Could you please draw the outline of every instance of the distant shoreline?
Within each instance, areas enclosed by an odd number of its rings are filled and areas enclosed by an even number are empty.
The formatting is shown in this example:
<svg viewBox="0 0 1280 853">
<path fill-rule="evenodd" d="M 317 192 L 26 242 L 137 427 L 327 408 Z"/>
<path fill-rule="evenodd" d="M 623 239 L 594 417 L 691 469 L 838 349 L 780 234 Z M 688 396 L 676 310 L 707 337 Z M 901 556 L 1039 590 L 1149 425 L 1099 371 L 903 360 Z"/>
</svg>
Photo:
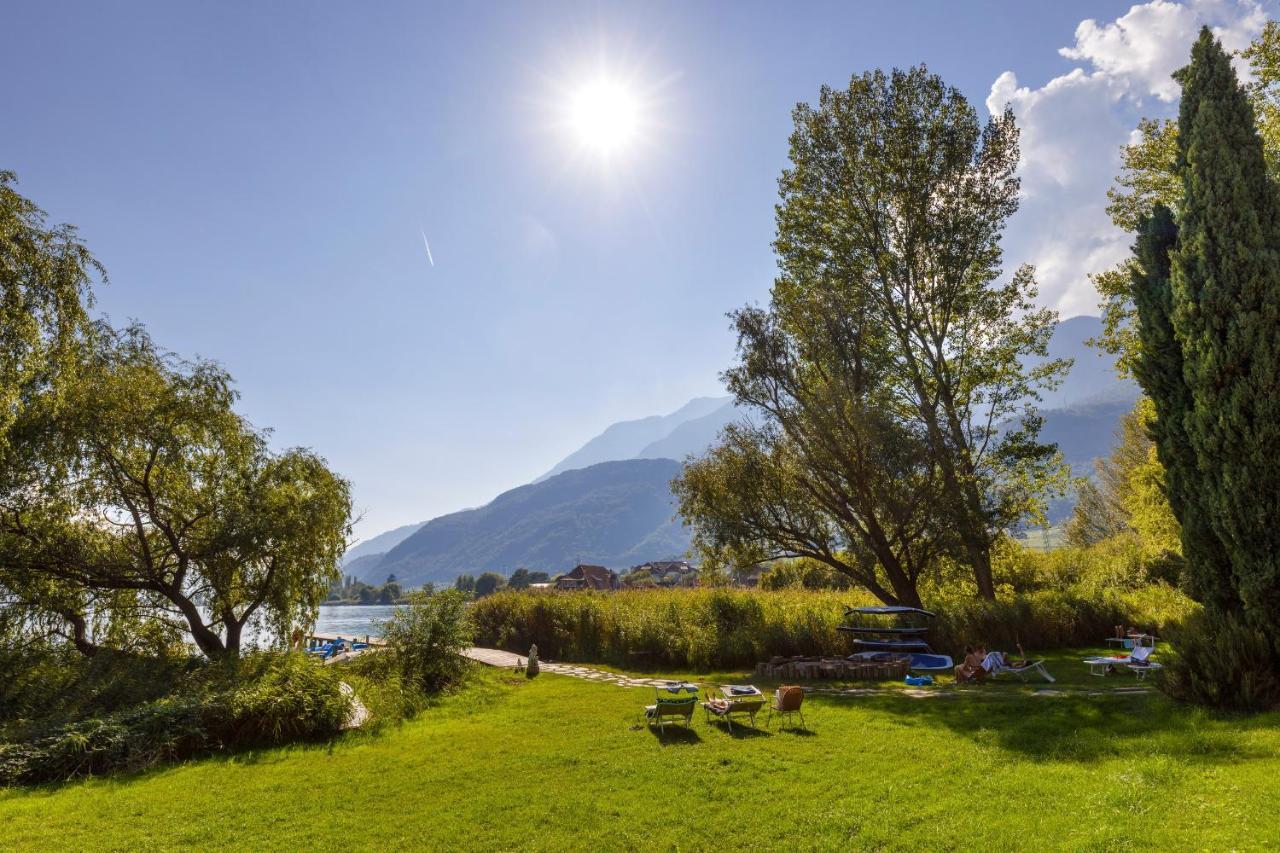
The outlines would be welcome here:
<svg viewBox="0 0 1280 853">
<path fill-rule="evenodd" d="M 410 603 L 404 599 L 400 599 L 390 604 L 374 603 L 364 603 L 357 600 L 325 601 L 320 606 L 355 606 L 378 607 L 392 607 Z"/>
</svg>

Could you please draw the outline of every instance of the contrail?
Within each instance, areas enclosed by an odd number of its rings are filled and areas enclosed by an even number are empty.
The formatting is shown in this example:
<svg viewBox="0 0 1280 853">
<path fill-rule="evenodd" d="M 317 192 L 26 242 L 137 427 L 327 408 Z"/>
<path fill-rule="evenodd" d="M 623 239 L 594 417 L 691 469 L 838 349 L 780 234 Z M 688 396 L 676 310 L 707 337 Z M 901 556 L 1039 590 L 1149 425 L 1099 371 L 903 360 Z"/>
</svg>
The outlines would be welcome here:
<svg viewBox="0 0 1280 853">
<path fill-rule="evenodd" d="M 429 262 L 432 267 L 434 267 L 434 261 L 430 246 L 424 231 L 420 229 L 426 250 Z"/>
</svg>

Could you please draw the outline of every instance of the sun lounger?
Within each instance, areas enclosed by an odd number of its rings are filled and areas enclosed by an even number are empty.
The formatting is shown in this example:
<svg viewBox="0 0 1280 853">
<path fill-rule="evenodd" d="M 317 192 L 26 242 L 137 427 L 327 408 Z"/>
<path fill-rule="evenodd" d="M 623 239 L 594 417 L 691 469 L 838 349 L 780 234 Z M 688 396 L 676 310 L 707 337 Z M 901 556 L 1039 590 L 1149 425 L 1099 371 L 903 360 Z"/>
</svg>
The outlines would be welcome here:
<svg viewBox="0 0 1280 853">
<path fill-rule="evenodd" d="M 1043 659 L 1033 661 L 1025 661 L 1014 665 L 1001 664 L 994 667 L 988 674 L 994 677 L 1012 675 L 1025 682 L 1029 674 L 1035 673 L 1048 682 L 1052 683 L 1057 680 L 1046 670 Z"/>
<path fill-rule="evenodd" d="M 655 687 L 655 704 L 645 707 L 645 716 L 651 725 L 656 724 L 660 730 L 665 730 L 666 720 L 683 718 L 686 728 L 691 727 L 691 718 L 698 701 L 698 689 L 696 685 L 680 682 L 672 682 L 663 686 Z"/>
<path fill-rule="evenodd" d="M 1101 677 L 1115 671 L 1117 667 L 1125 667 L 1133 671 L 1139 680 L 1143 680 L 1152 671 L 1161 669 L 1161 665 L 1149 659 L 1154 649 L 1150 646 L 1137 646 L 1126 656 L 1110 657 L 1098 656 L 1084 659 L 1084 662 L 1090 666 L 1090 674 Z"/>
</svg>

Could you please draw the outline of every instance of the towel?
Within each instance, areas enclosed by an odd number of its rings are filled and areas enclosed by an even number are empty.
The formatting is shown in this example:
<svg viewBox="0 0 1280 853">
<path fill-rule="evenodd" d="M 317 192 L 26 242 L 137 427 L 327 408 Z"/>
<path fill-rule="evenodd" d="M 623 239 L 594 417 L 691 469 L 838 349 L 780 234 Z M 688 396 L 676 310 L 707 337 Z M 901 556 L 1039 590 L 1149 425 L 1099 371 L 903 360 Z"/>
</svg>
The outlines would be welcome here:
<svg viewBox="0 0 1280 853">
<path fill-rule="evenodd" d="M 982 668 L 989 673 L 1004 667 L 1004 657 L 1002 653 L 993 651 L 988 653 L 981 663 Z"/>
</svg>

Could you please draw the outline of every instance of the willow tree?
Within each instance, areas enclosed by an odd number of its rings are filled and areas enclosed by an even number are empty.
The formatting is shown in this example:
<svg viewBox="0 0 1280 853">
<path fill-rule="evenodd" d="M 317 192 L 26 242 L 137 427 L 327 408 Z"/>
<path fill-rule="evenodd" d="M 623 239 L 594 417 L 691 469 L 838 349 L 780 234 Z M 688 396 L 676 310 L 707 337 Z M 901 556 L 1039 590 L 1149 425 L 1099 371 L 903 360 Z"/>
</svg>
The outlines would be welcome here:
<svg viewBox="0 0 1280 853">
<path fill-rule="evenodd" d="M 306 450 L 271 451 L 265 437 L 234 411 L 235 393 L 226 371 L 206 361 L 187 362 L 156 347 L 140 327 L 117 331 L 89 319 L 93 285 L 102 271 L 70 227 L 49 227 L 37 205 L 17 193 L 11 173 L 0 173 L 0 626 L 6 640 L 61 637 L 87 656 L 104 647 L 126 650 L 166 643 L 185 633 L 210 657 L 237 654 L 247 625 L 257 623 L 278 634 L 311 621 L 336 571 L 349 529 L 349 486 Z"/>
<path fill-rule="evenodd" d="M 35 401 L 57 402 L 69 378 L 74 376 L 77 355 L 93 330 L 88 313 L 94 282 L 103 278 L 103 271 L 69 225 L 50 226 L 42 209 L 18 192 L 15 174 L 0 170 L 0 493 L 10 493 L 26 487 L 23 472 L 28 468 L 29 450 L 21 438 L 21 424 Z M 0 556 L 0 637 L 62 636 L 88 655 L 96 651 L 88 612 L 106 613 L 108 602 L 99 601 L 92 612 L 85 591 L 51 578 L 29 576 L 14 569 Z"/>
<path fill-rule="evenodd" d="M 780 269 L 768 308 L 738 311 L 739 363 L 724 378 L 741 405 L 756 414 L 764 430 L 753 436 L 738 432 L 685 478 L 682 506 L 696 530 L 733 528 L 691 485 L 708 481 L 717 458 L 734 458 L 750 443 L 785 472 L 816 528 L 831 531 L 829 549 L 869 554 L 888 578 L 917 561 L 910 551 L 952 553 L 971 567 L 980 596 L 995 597 L 989 550 L 1007 527 L 1042 510 L 1045 494 L 1066 475 L 1055 448 L 1038 442 L 1037 393 L 1054 384 L 1069 364 L 1045 358 L 1057 314 L 1034 307 L 1035 283 L 1028 267 L 1001 283 L 1001 230 L 1017 206 L 1018 133 L 1009 110 L 983 124 L 961 94 L 922 67 L 887 74 L 877 71 L 854 77 L 846 90 L 823 88 L 817 105 L 796 107 L 788 168 L 781 176 L 775 251 Z M 758 538 L 762 548 L 783 549 L 784 538 L 764 529 Z M 869 575 L 846 570 L 865 586 Z"/>
</svg>

